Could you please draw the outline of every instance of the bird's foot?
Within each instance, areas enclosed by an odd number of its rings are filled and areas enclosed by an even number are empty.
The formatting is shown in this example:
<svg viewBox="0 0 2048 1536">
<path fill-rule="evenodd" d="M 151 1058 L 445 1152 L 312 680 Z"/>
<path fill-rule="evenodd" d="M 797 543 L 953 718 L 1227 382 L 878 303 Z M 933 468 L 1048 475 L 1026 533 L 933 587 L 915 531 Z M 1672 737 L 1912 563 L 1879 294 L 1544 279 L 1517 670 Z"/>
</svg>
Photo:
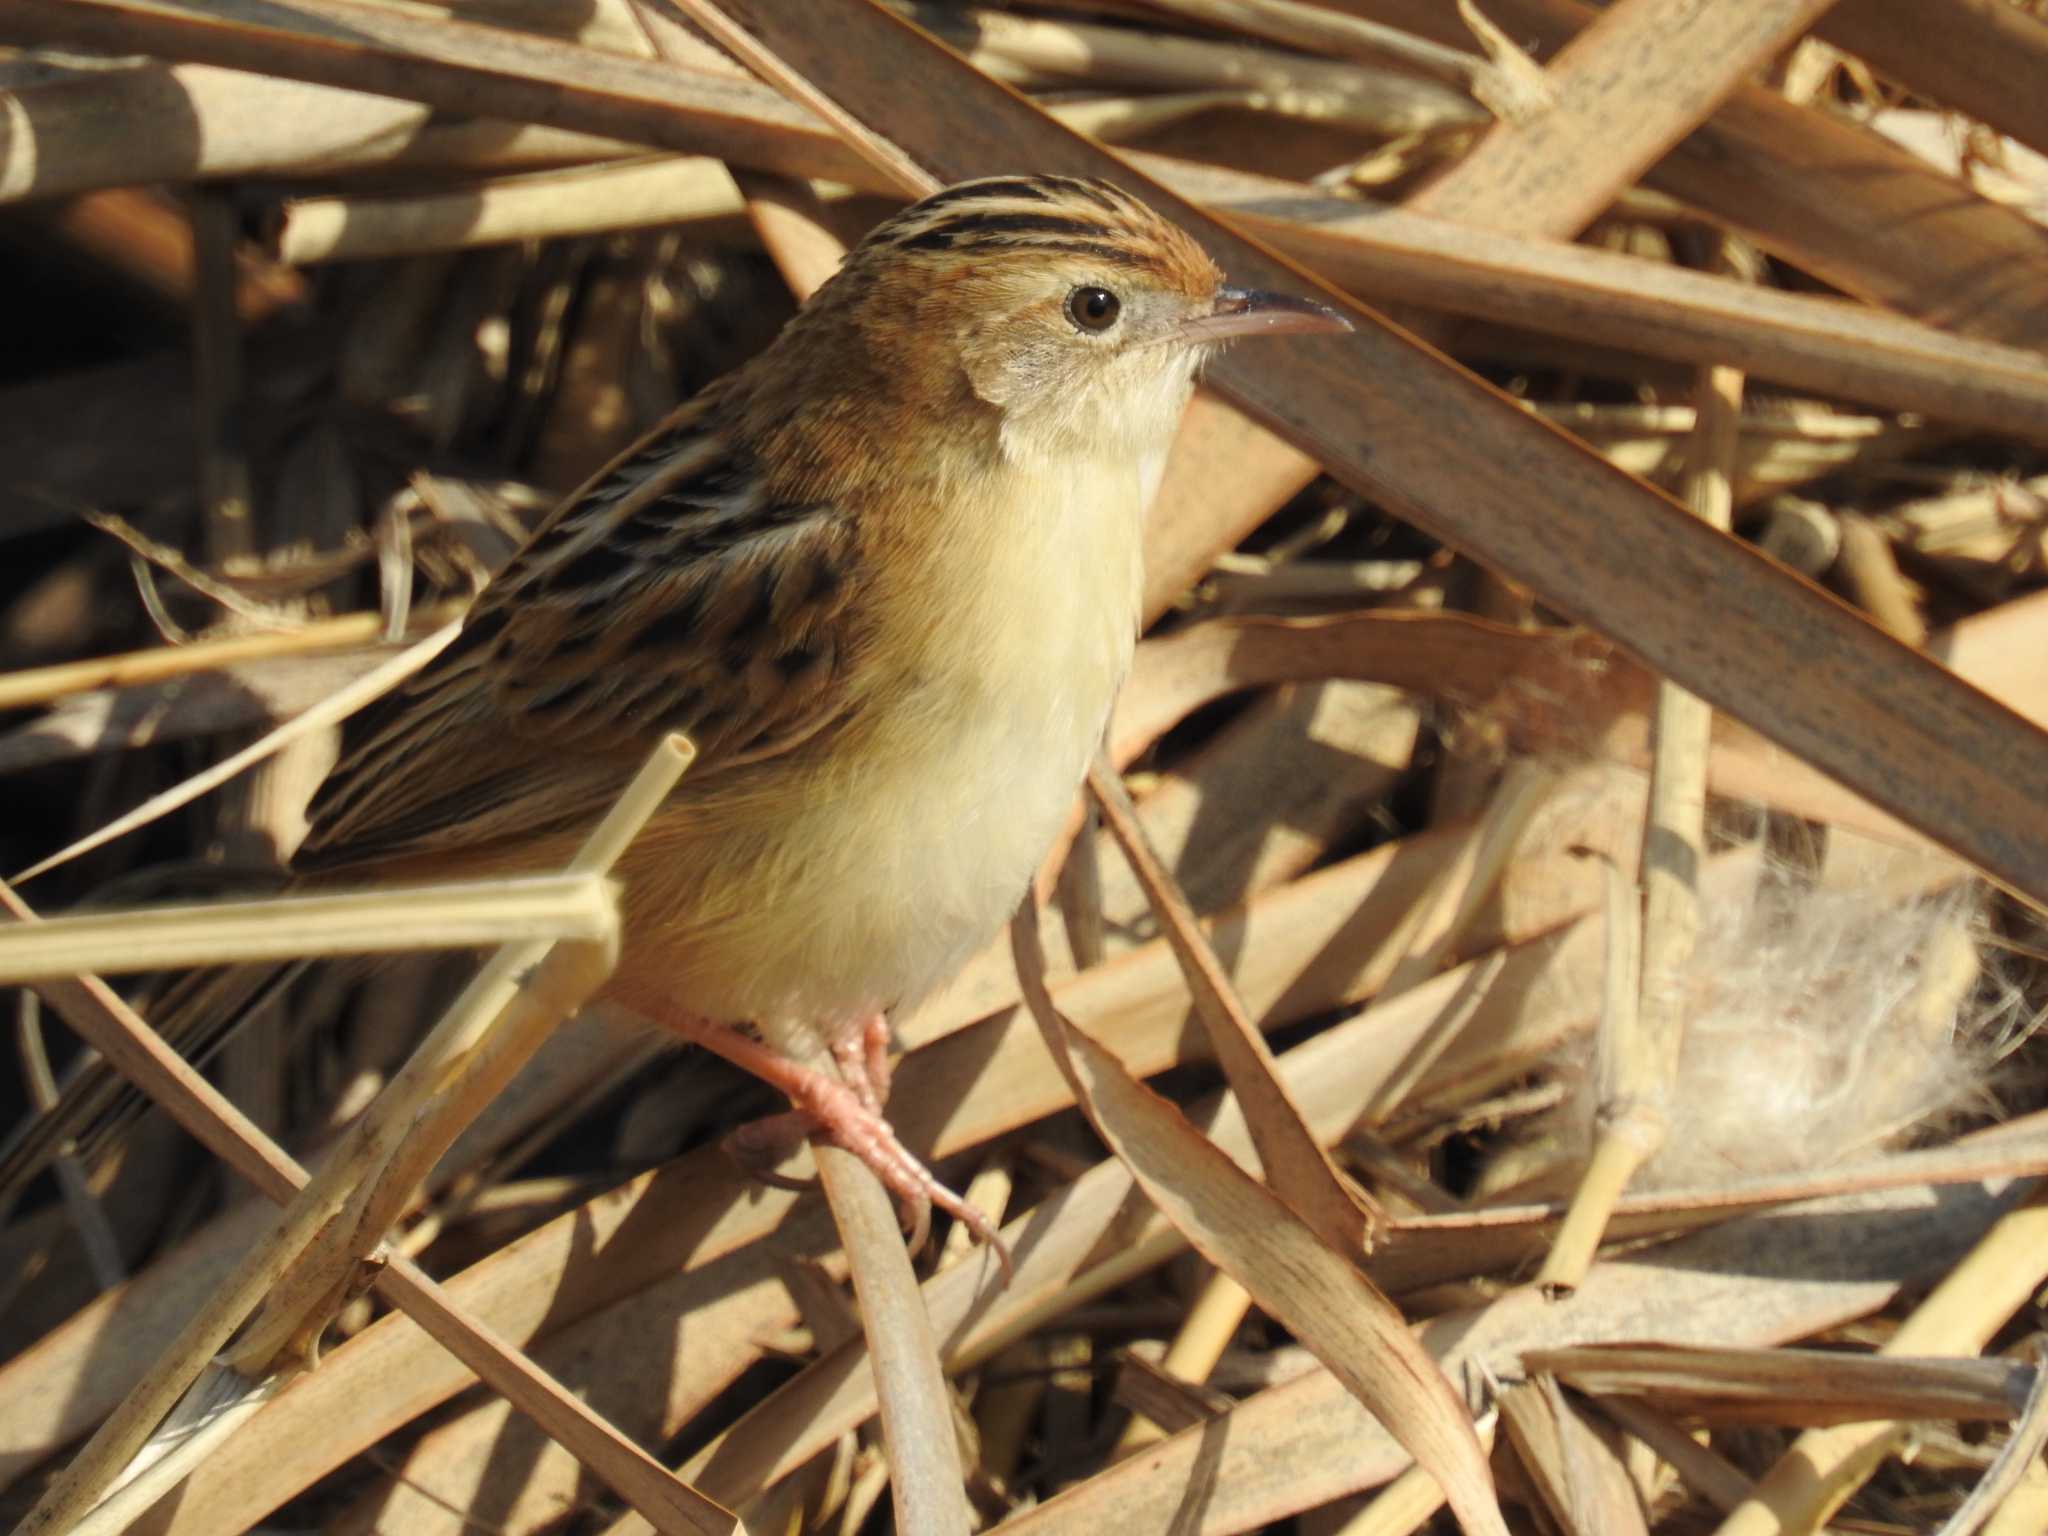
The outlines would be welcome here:
<svg viewBox="0 0 2048 1536">
<path fill-rule="evenodd" d="M 921 1159 L 903 1145 L 884 1115 L 891 1077 L 886 1020 L 877 1012 L 835 1035 L 830 1049 L 838 1075 L 780 1054 L 730 1027 L 694 1022 L 683 1033 L 786 1093 L 795 1108 L 741 1127 L 726 1138 L 726 1150 L 754 1177 L 779 1187 L 804 1187 L 773 1172 L 773 1166 L 811 1136 L 818 1136 L 861 1159 L 896 1200 L 914 1253 L 928 1236 L 931 1207 L 947 1212 L 993 1249 L 1007 1277 L 1012 1272 L 1009 1251 L 985 1216 L 938 1181 Z"/>
</svg>

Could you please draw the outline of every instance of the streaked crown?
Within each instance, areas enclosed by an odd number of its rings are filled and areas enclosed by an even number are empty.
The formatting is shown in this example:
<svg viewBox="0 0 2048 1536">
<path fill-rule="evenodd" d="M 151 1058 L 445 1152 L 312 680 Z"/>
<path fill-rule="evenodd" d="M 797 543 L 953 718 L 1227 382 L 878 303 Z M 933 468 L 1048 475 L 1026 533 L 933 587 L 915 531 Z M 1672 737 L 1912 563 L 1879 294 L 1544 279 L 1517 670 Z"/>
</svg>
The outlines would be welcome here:
<svg viewBox="0 0 2048 1536">
<path fill-rule="evenodd" d="M 1050 176 L 998 176 L 960 183 L 929 196 L 878 227 L 862 244 L 863 256 L 930 254 L 962 260 L 998 260 L 1011 257 L 1070 257 L 1146 274 L 1154 281 L 1196 297 L 1212 293 L 1222 280 L 1218 269 L 1192 237 L 1128 193 L 1106 181 Z"/>
</svg>

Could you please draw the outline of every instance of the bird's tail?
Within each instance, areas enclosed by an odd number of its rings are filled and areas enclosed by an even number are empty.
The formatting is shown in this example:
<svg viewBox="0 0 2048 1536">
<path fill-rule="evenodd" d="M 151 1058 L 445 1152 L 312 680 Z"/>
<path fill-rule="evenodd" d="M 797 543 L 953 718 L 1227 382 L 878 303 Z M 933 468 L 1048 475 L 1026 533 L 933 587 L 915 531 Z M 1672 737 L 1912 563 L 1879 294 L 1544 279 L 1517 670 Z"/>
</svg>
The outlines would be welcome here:
<svg viewBox="0 0 2048 1536">
<path fill-rule="evenodd" d="M 55 1103 L 28 1117 L 0 1142 L 0 1212 L 9 1208 L 28 1184 L 60 1155 L 74 1153 L 90 1166 L 112 1150 L 148 1106 L 147 1098 L 92 1049 L 85 1050 L 68 1066 Z M 203 1067 L 245 1025 L 278 999 L 306 968 L 305 961 L 168 974 L 143 987 L 135 1005 L 164 1041 L 195 1066 Z M 148 884 L 151 896 L 200 894 L 249 896 L 275 892 L 283 888 L 284 876 L 183 868 L 150 872 Z M 91 906 L 130 905 L 138 899 L 137 883 L 131 877 L 96 894 Z"/>
</svg>

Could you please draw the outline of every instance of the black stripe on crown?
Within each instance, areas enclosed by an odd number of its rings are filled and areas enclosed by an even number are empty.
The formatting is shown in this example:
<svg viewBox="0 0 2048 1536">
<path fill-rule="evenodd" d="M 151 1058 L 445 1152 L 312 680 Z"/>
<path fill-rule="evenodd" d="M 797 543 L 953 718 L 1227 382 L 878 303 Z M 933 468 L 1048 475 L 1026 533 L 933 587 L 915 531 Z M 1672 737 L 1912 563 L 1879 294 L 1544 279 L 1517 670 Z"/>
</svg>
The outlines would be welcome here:
<svg viewBox="0 0 2048 1536">
<path fill-rule="evenodd" d="M 1109 184 L 1075 179 L 1010 177 L 965 183 L 936 194 L 901 214 L 880 242 L 897 250 L 978 253 L 1025 250 L 1081 255 L 1121 266 L 1142 267 L 1157 259 L 1130 225 L 1134 215 L 1143 214 L 1143 206 Z M 1028 210 L 1016 207 L 1020 202 L 1038 205 Z"/>
<path fill-rule="evenodd" d="M 1007 198 L 1041 202 L 1054 202 L 1056 198 L 1048 183 L 1041 179 L 1025 177 L 1008 177 L 965 182 L 935 193 L 913 206 L 911 213 L 922 215 L 969 200 L 979 201 Z"/>
</svg>

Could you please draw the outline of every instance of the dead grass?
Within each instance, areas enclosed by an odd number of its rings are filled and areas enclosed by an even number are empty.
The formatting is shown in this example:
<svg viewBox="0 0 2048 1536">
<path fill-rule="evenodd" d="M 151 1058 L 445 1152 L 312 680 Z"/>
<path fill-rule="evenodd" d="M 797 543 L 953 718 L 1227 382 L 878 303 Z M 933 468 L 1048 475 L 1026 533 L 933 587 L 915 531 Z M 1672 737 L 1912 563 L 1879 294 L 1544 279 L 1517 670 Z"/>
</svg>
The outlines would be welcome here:
<svg viewBox="0 0 2048 1536">
<path fill-rule="evenodd" d="M 2048 1518 L 2039 1358 L 2048 876 L 2048 173 L 2048 24 L 2003 0 L 1492 1 L 1472 15 L 1415 0 L 917 8 L 927 35 L 866 0 L 397 4 L 374 0 L 19 0 L 1 24 L 0 258 L 22 300 L 0 393 L 0 868 L 28 871 L 0 957 L 20 996 L 11 1120 L 26 1127 L 86 1080 L 81 1040 L 110 1062 L 84 1120 L 0 1155 L 0 1510 L 29 1530 L 435 1532 L 1367 1532 L 2034 1531 Z M 1187 223 L 1239 282 L 1322 293 L 1360 323 L 1344 346 L 1230 354 L 1193 405 L 1148 527 L 1148 632 L 1095 789 L 1106 827 L 1078 812 L 1033 935 L 994 947 L 898 1029 L 894 1120 L 1002 1228 L 1014 1275 L 952 1233 L 910 1257 L 861 1171 L 821 1158 L 825 1198 L 750 1184 L 714 1145 L 770 1099 L 603 1009 L 558 1026 L 608 963 L 607 854 L 520 889 L 379 892 L 316 909 L 228 899 L 290 847 L 339 715 L 411 664 L 557 493 L 765 339 L 891 201 L 941 181 L 1014 168 L 1113 175 Z M 373 950 L 416 957 L 317 968 L 195 1070 L 84 970 Z M 1761 911 L 1802 937 L 1810 964 L 1729 961 Z M 506 945 L 434 1033 L 451 987 L 426 950 Z M 1684 1029 L 1708 1013 L 1741 1056 L 1702 1072 Z M 1762 1101 L 1828 1135 L 1742 1134 Z M 242 753 L 196 801 L 173 786 Z"/>
</svg>

